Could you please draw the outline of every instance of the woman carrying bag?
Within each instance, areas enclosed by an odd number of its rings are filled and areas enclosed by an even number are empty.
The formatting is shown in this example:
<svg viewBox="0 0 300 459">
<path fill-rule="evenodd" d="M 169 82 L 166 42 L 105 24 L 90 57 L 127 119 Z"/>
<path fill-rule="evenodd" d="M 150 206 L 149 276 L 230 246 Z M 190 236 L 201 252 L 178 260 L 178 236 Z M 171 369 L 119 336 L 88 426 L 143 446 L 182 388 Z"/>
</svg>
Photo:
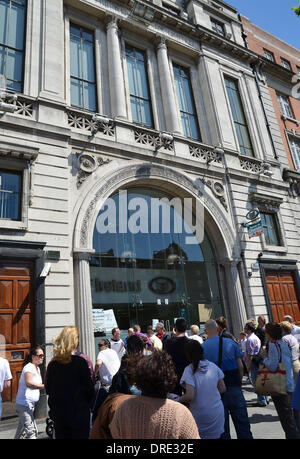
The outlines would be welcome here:
<svg viewBox="0 0 300 459">
<path fill-rule="evenodd" d="M 266 338 L 269 342 L 267 351 L 262 352 L 263 361 L 263 365 L 273 373 L 277 372 L 279 367 L 285 367 L 286 394 L 276 395 L 271 394 L 278 416 L 287 439 L 300 439 L 300 433 L 297 426 L 291 406 L 291 400 L 294 389 L 294 383 L 292 359 L 291 353 L 289 348 L 282 340 L 282 329 L 279 323 L 272 322 L 265 325 Z M 258 377 L 257 383 L 261 383 L 261 378 Z M 283 370 L 281 374 L 285 374 Z"/>
</svg>

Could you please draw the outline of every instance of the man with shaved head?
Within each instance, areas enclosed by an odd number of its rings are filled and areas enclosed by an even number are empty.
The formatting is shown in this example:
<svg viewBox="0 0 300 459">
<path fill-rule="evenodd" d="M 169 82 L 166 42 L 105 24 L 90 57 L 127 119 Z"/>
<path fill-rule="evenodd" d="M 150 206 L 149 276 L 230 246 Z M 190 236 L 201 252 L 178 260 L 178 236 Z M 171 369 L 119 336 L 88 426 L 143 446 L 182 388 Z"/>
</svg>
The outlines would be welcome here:
<svg viewBox="0 0 300 459">
<path fill-rule="evenodd" d="M 230 414 L 235 427 L 238 439 L 253 439 L 250 428 L 250 424 L 247 411 L 246 402 L 242 392 L 241 383 L 243 375 L 243 369 L 242 360 L 243 354 L 239 347 L 232 339 L 220 336 L 218 333 L 218 326 L 215 320 L 209 319 L 205 325 L 205 331 L 208 338 L 203 344 L 204 354 L 204 358 L 214 363 L 219 366 L 225 375 L 224 380 L 226 387 L 226 392 L 221 395 L 225 413 L 225 421 L 224 432 L 220 438 L 230 439 L 230 433 L 229 414 Z"/>
</svg>

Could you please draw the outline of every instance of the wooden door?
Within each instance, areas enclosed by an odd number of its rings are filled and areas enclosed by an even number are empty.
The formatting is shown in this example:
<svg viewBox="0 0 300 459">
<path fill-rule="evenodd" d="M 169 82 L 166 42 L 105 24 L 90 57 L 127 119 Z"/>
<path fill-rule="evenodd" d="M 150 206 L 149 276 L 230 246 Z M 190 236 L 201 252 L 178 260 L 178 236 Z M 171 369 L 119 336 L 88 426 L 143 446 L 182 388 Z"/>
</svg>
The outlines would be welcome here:
<svg viewBox="0 0 300 459">
<path fill-rule="evenodd" d="M 293 273 L 288 271 L 280 272 L 270 271 L 266 273 L 266 277 L 268 290 L 274 322 L 281 322 L 284 316 L 288 315 L 292 316 L 296 324 L 300 325 L 300 309 L 295 287 Z"/>
<path fill-rule="evenodd" d="M 3 391 L 2 396 L 3 402 L 15 402 L 19 380 L 22 370 L 24 360 L 28 351 L 33 343 L 34 329 L 34 304 L 32 278 L 32 268 L 31 264 L 7 263 L 0 262 L 0 335 L 4 335 L 5 347 L 5 357 L 9 362 L 13 379 L 12 378 L 11 388 Z"/>
</svg>

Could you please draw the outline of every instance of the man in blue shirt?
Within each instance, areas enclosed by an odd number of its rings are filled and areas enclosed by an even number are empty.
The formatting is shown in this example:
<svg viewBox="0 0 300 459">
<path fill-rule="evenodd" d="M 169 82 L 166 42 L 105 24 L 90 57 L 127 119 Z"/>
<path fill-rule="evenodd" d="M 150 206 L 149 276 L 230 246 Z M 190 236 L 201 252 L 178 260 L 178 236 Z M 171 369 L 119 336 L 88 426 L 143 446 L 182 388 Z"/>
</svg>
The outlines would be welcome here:
<svg viewBox="0 0 300 459">
<path fill-rule="evenodd" d="M 225 414 L 225 421 L 224 432 L 220 438 L 230 439 L 230 433 L 229 414 L 231 415 L 235 428 L 238 439 L 252 439 L 253 437 L 250 428 L 250 424 L 247 411 L 246 402 L 242 392 L 241 383 L 243 375 L 242 352 L 237 344 L 231 338 L 218 337 L 218 328 L 217 323 L 213 320 L 208 320 L 205 325 L 205 331 L 208 337 L 206 341 L 202 344 L 204 351 L 204 358 L 218 365 L 219 361 L 220 339 L 222 339 L 222 357 L 220 366 L 225 376 L 224 380 L 226 387 L 226 391 L 222 396 Z"/>
</svg>

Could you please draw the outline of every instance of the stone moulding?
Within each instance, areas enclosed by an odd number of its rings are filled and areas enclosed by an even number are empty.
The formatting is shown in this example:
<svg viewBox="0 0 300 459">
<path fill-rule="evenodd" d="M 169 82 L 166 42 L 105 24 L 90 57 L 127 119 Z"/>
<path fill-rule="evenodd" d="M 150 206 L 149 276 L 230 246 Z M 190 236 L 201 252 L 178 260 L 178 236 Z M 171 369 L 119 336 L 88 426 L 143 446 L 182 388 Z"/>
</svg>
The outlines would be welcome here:
<svg viewBox="0 0 300 459">
<path fill-rule="evenodd" d="M 240 165 L 242 170 L 256 174 L 262 173 L 264 169 L 260 161 L 256 160 L 253 160 L 247 157 L 248 158 L 240 158 Z"/>
<path fill-rule="evenodd" d="M 225 196 L 225 189 L 222 183 L 209 179 L 202 178 L 202 183 L 209 187 L 214 195 L 220 202 L 223 206 L 225 209 L 227 213 L 228 211 L 228 205 Z"/>
<path fill-rule="evenodd" d="M 134 131 L 135 141 L 140 144 L 147 146 L 152 147 L 156 149 L 160 147 L 162 147 L 167 150 L 169 151 L 173 151 L 174 149 L 174 142 L 173 140 L 163 139 L 156 133 L 149 132 L 145 130 L 139 129 L 134 129 Z"/>
<path fill-rule="evenodd" d="M 197 158 L 205 162 L 209 161 L 212 162 L 222 165 L 222 159 L 221 155 L 213 150 L 210 150 L 206 148 L 194 145 L 189 145 L 189 150 L 190 154 L 193 158 Z"/>
<path fill-rule="evenodd" d="M 200 198 L 215 220 L 224 236 L 227 247 L 230 247 L 230 251 L 235 250 L 235 237 L 231 228 L 227 220 L 221 210 L 215 203 L 207 193 L 203 191 L 202 187 L 190 178 L 172 169 L 158 165 L 141 164 L 137 165 L 126 166 L 122 171 L 116 171 L 101 182 L 100 187 L 94 192 L 79 224 L 79 246 L 83 248 L 88 247 L 91 242 L 90 238 L 91 226 L 95 223 L 93 220 L 96 209 L 103 200 L 121 187 L 137 179 L 157 179 L 163 181 L 172 183 L 186 190 L 197 198 Z M 221 189 L 216 186 L 215 189 L 216 193 L 220 193 Z"/>
<path fill-rule="evenodd" d="M 93 115 L 69 110 L 67 110 L 68 122 L 69 127 L 82 130 L 86 130 L 93 134 L 94 134 L 98 131 L 105 135 L 110 137 L 115 136 L 115 123 L 109 119 L 108 123 L 95 121 L 92 119 Z"/>
<path fill-rule="evenodd" d="M 77 188 L 79 189 L 87 178 L 99 167 L 112 161 L 109 159 L 104 159 L 101 157 L 96 156 L 91 154 L 83 153 L 78 158 L 78 165 L 77 184 Z"/>
</svg>

